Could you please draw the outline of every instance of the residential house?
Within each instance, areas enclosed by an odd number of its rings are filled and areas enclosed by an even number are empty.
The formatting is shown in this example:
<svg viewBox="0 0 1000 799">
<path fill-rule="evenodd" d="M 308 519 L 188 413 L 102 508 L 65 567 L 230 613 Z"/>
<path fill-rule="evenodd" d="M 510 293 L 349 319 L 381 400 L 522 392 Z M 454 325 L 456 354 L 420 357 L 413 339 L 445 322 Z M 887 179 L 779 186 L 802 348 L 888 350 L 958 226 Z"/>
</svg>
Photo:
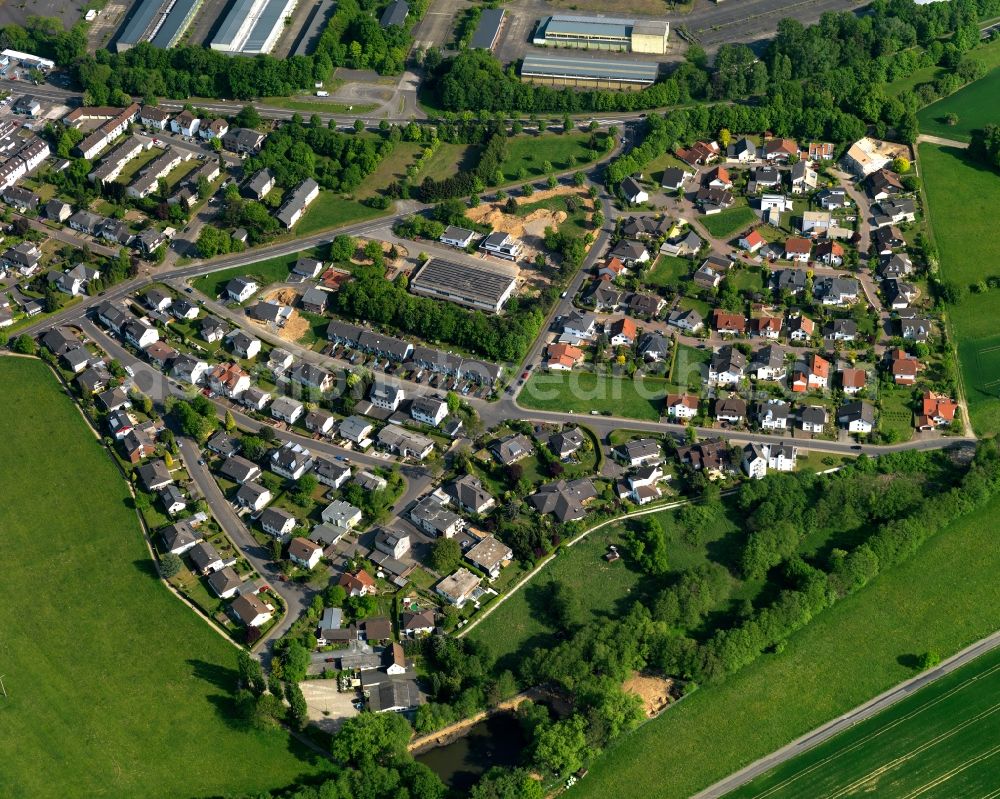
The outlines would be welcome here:
<svg viewBox="0 0 1000 799">
<path fill-rule="evenodd" d="M 836 342 L 854 342 L 857 336 L 857 323 L 852 319 L 832 319 L 826 323 L 823 329 L 823 337 L 829 341 Z"/>
<path fill-rule="evenodd" d="M 803 431 L 811 433 L 823 433 L 828 419 L 827 411 L 823 406 L 813 405 L 802 408 L 800 412 L 800 423 Z"/>
<path fill-rule="evenodd" d="M 214 593 L 221 599 L 230 599 L 236 595 L 242 585 L 242 581 L 237 572 L 231 567 L 224 567 L 224 568 L 211 574 L 208 578 L 207 582 Z"/>
<path fill-rule="evenodd" d="M 430 634 L 434 631 L 436 625 L 433 609 L 415 611 L 405 611 L 401 614 L 400 621 L 400 630 L 402 634 L 408 637 L 417 637 Z"/>
<path fill-rule="evenodd" d="M 626 316 L 613 322 L 608 329 L 607 332 L 611 346 L 618 347 L 631 347 L 635 340 L 638 333 L 636 325 L 634 321 Z"/>
<path fill-rule="evenodd" d="M 193 137 L 197 132 L 202 121 L 190 111 L 185 109 L 171 119 L 169 124 L 172 132 L 179 134 L 185 137 Z"/>
<path fill-rule="evenodd" d="M 732 206 L 734 201 L 732 190 L 719 188 L 701 187 L 695 197 L 695 201 L 704 215 L 714 215 Z"/>
<path fill-rule="evenodd" d="M 265 508 L 272 500 L 271 492 L 265 487 L 253 482 L 244 482 L 237 490 L 234 496 L 234 500 L 236 505 L 242 508 L 246 508 L 255 513 L 259 512 Z"/>
<path fill-rule="evenodd" d="M 746 420 L 747 410 L 747 403 L 741 398 L 735 397 L 715 399 L 714 410 L 715 418 L 719 421 L 731 424 L 741 424 Z"/>
<path fill-rule="evenodd" d="M 164 546 L 164 551 L 172 554 L 179 555 L 186 553 L 198 544 L 202 539 L 191 520 L 185 519 L 170 525 L 160 530 L 159 534 Z"/>
<path fill-rule="evenodd" d="M 354 572 L 344 572 L 339 581 L 339 585 L 345 588 L 349 596 L 354 597 L 361 597 L 371 595 L 375 595 L 377 590 L 374 578 L 361 568 Z"/>
<path fill-rule="evenodd" d="M 757 157 L 758 148 L 754 142 L 748 138 L 744 137 L 739 140 L 729 145 L 727 149 L 727 159 L 735 161 L 739 163 L 749 163 L 755 160 Z"/>
<path fill-rule="evenodd" d="M 931 321 L 928 319 L 914 316 L 914 317 L 900 320 L 902 337 L 908 340 L 920 342 L 926 341 L 929 337 L 931 330 Z"/>
<path fill-rule="evenodd" d="M 639 241 L 624 239 L 613 248 L 609 254 L 609 258 L 616 258 L 623 262 L 626 266 L 631 267 L 646 263 L 650 260 L 650 256 L 645 244 Z"/>
<path fill-rule="evenodd" d="M 730 268 L 731 263 L 728 259 L 715 255 L 709 255 L 702 263 L 693 276 L 693 282 L 701 288 L 713 288 L 717 287 Z"/>
<path fill-rule="evenodd" d="M 259 521 L 261 527 L 263 531 L 275 537 L 279 538 L 289 534 L 296 526 L 296 518 L 280 508 L 268 507 L 260 514 Z"/>
<path fill-rule="evenodd" d="M 176 378 L 183 380 L 193 385 L 198 385 L 210 370 L 208 363 L 185 354 L 181 354 L 173 360 L 171 367 L 171 375 Z"/>
<path fill-rule="evenodd" d="M 511 549 L 491 535 L 487 535 L 465 553 L 466 559 L 475 567 L 488 575 L 488 580 L 493 581 L 498 577 L 503 566 L 513 560 L 513 553 Z"/>
<path fill-rule="evenodd" d="M 739 246 L 752 254 L 756 252 L 767 243 L 766 241 L 757 230 L 751 230 L 739 238 L 738 243 Z"/>
<path fill-rule="evenodd" d="M 818 173 L 810 167 L 807 161 L 799 161 L 792 166 L 791 173 L 791 190 L 792 194 L 802 194 L 810 192 L 817 188 Z"/>
<path fill-rule="evenodd" d="M 948 396 L 930 391 L 925 391 L 921 398 L 921 410 L 915 420 L 917 428 L 921 430 L 935 429 L 940 426 L 952 424 L 959 406 L 957 402 Z"/>
<path fill-rule="evenodd" d="M 226 338 L 228 344 L 235 355 L 240 358 L 248 360 L 254 358 L 261 351 L 261 344 L 260 340 L 246 333 L 240 329 L 235 329 L 230 332 Z"/>
<path fill-rule="evenodd" d="M 231 128 L 222 138 L 223 148 L 228 151 L 236 153 L 256 154 L 260 150 L 266 135 L 248 128 Z"/>
<path fill-rule="evenodd" d="M 873 230 L 871 236 L 873 249 L 875 253 L 879 255 L 888 256 L 892 254 L 893 250 L 903 247 L 905 243 L 903 236 L 899 229 L 893 225 L 889 225 Z"/>
<path fill-rule="evenodd" d="M 561 323 L 562 331 L 564 335 L 580 340 L 594 340 L 597 336 L 597 318 L 595 314 L 575 310 L 562 319 Z"/>
<path fill-rule="evenodd" d="M 223 292 L 223 297 L 238 303 L 243 303 L 256 293 L 260 287 L 256 281 L 248 277 L 233 277 L 226 285 Z"/>
<path fill-rule="evenodd" d="M 751 318 L 749 322 L 749 328 L 751 336 L 774 340 L 779 338 L 782 325 L 782 318 L 779 316 L 772 316 L 765 313 Z"/>
<path fill-rule="evenodd" d="M 584 517 L 586 513 L 586 504 L 598 495 L 596 489 L 589 477 L 570 481 L 562 480 L 544 485 L 535 493 L 528 497 L 528 501 L 539 514 L 551 514 L 561 523 L 576 521 Z"/>
<path fill-rule="evenodd" d="M 220 139 L 229 131 L 229 123 L 225 119 L 217 118 L 210 121 L 207 125 L 201 126 L 198 132 L 201 137 L 207 140 Z"/>
<path fill-rule="evenodd" d="M 887 359 L 889 363 L 889 370 L 893 378 L 894 383 L 898 385 L 911 385 L 915 384 L 920 367 L 918 360 L 910 356 L 900 347 L 887 352 Z"/>
<path fill-rule="evenodd" d="M 577 427 L 572 427 L 556 433 L 549 437 L 547 443 L 551 451 L 561 460 L 566 460 L 572 456 L 581 449 L 586 439 L 582 431 Z"/>
<path fill-rule="evenodd" d="M 811 242 L 807 239 L 799 237 L 791 237 L 786 240 L 784 248 L 784 259 L 802 262 L 808 262 L 810 257 L 812 246 Z"/>
<path fill-rule="evenodd" d="M 732 189 L 733 185 L 729 171 L 724 166 L 717 166 L 708 172 L 704 179 L 704 184 L 710 188 L 721 189 Z"/>
<path fill-rule="evenodd" d="M 238 364 L 234 362 L 218 364 L 208 375 L 208 384 L 210 389 L 216 393 L 231 399 L 237 398 L 250 387 L 251 381 L 250 375 Z"/>
<path fill-rule="evenodd" d="M 801 225 L 801 229 L 803 233 L 810 233 L 815 236 L 821 233 L 825 233 L 831 226 L 833 222 L 830 212 L 826 211 L 805 211 L 802 216 Z"/>
<path fill-rule="evenodd" d="M 661 179 L 661 186 L 664 190 L 673 192 L 682 189 L 689 180 L 694 177 L 694 173 L 682 169 L 677 167 L 667 167 L 663 172 Z"/>
<path fill-rule="evenodd" d="M 302 295 L 300 299 L 301 307 L 307 312 L 321 315 L 325 313 L 330 294 L 323 289 L 317 286 L 309 286 Z"/>
<path fill-rule="evenodd" d="M 479 478 L 471 475 L 464 475 L 444 487 L 444 492 L 455 506 L 466 512 L 481 515 L 489 511 L 496 503 L 495 499 L 483 486 Z"/>
<path fill-rule="evenodd" d="M 825 188 L 815 198 L 823 210 L 828 212 L 846 207 L 848 202 L 845 190 L 841 188 Z"/>
<path fill-rule="evenodd" d="M 532 443 L 525 435 L 518 433 L 508 435 L 493 442 L 489 448 L 494 457 L 503 465 L 508 466 L 532 455 L 534 451 Z"/>
<path fill-rule="evenodd" d="M 818 243 L 815 249 L 814 254 L 815 260 L 831 266 L 842 266 L 845 252 L 843 246 L 836 241 L 829 240 L 825 240 Z"/>
<path fill-rule="evenodd" d="M 289 542 L 288 551 L 288 556 L 291 561 L 297 565 L 305 569 L 311 570 L 316 567 L 319 563 L 324 551 L 322 546 L 306 538 L 296 537 Z"/>
<path fill-rule="evenodd" d="M 697 416 L 699 411 L 699 399 L 697 396 L 684 393 L 682 394 L 668 394 L 665 402 L 668 418 L 685 421 L 691 419 Z"/>
<path fill-rule="evenodd" d="M 796 268 L 783 268 L 772 273 L 771 284 L 776 292 L 780 293 L 787 292 L 791 294 L 800 294 L 806 287 L 808 277 L 807 270 Z"/>
<path fill-rule="evenodd" d="M 288 374 L 290 380 L 302 386 L 322 392 L 330 391 L 333 387 L 334 379 L 332 374 L 312 364 L 303 361 L 295 364 Z"/>
<path fill-rule="evenodd" d="M 189 550 L 188 555 L 194 567 L 195 572 L 202 575 L 206 575 L 221 570 L 225 565 L 217 550 L 210 543 L 202 541 L 197 544 Z"/>
<path fill-rule="evenodd" d="M 833 144 L 828 142 L 811 142 L 808 146 L 808 152 L 807 156 L 810 161 L 816 161 L 833 160 L 835 155 L 835 148 Z"/>
<path fill-rule="evenodd" d="M 864 369 L 844 367 L 839 370 L 841 386 L 844 393 L 848 395 L 853 395 L 864 389 L 867 383 L 867 374 Z"/>
<path fill-rule="evenodd" d="M 150 462 L 139 467 L 136 472 L 140 484 L 147 492 L 154 492 L 172 483 L 173 479 L 163 460 L 158 459 Z"/>
<path fill-rule="evenodd" d="M 222 340 L 228 331 L 228 327 L 222 321 L 215 317 L 211 316 L 207 316 L 199 323 L 199 330 L 201 338 L 208 343 L 214 343 Z"/>
<path fill-rule="evenodd" d="M 301 444 L 291 441 L 286 441 L 282 446 L 272 451 L 270 457 L 270 468 L 275 473 L 292 480 L 297 480 L 312 469 L 314 461 L 311 452 Z"/>
<path fill-rule="evenodd" d="M 915 221 L 916 213 L 916 204 L 914 200 L 909 198 L 883 200 L 873 208 L 872 225 L 877 228 Z"/>
<path fill-rule="evenodd" d="M 766 381 L 779 381 L 785 377 L 786 371 L 784 354 L 778 347 L 768 346 L 760 349 L 754 354 L 749 367 L 749 371 L 757 380 Z"/>
<path fill-rule="evenodd" d="M 642 204 L 649 200 L 649 195 L 638 181 L 629 176 L 622 180 L 621 185 L 622 193 L 628 203 L 632 205 Z"/>
<path fill-rule="evenodd" d="M 714 309 L 712 313 L 712 326 L 715 331 L 722 335 L 743 335 L 746 331 L 746 319 L 741 313 L 732 313 L 719 309 Z"/>
<path fill-rule="evenodd" d="M 392 411 L 398 410 L 399 406 L 405 397 L 405 392 L 401 386 L 379 380 L 377 380 L 373 383 L 370 393 L 369 398 L 373 405 L 377 407 Z"/>
<path fill-rule="evenodd" d="M 765 445 L 754 443 L 748 443 L 743 450 L 742 468 L 750 479 L 761 479 L 766 476 L 767 468 L 767 456 L 765 452 Z"/>
<path fill-rule="evenodd" d="M 688 332 L 695 333 L 699 332 L 704 326 L 703 318 L 697 310 L 691 309 L 686 311 L 680 310 L 673 311 L 668 315 L 667 324 Z"/>
<path fill-rule="evenodd" d="M 246 627 L 259 627 L 267 623 L 273 617 L 273 609 L 262 601 L 257 595 L 247 593 L 239 595 L 229 606 L 230 613 Z"/>
<path fill-rule="evenodd" d="M 770 140 L 765 143 L 763 149 L 763 156 L 766 161 L 777 163 L 778 162 L 786 162 L 790 159 L 799 157 L 800 151 L 797 143 L 793 139 L 780 138 Z"/>
<path fill-rule="evenodd" d="M 613 450 L 613 455 L 630 468 L 634 468 L 662 462 L 663 458 L 661 444 L 657 439 L 649 438 L 631 439 Z"/>
<path fill-rule="evenodd" d="M 860 289 L 858 281 L 853 278 L 825 277 L 815 282 L 813 292 L 815 297 L 821 301 L 823 305 L 848 305 L 857 301 Z"/>
<path fill-rule="evenodd" d="M 259 201 L 263 200 L 266 196 L 274 187 L 276 183 L 276 179 L 274 173 L 268 168 L 264 168 L 257 172 L 243 185 L 242 190 L 243 194 L 254 200 Z"/>
<path fill-rule="evenodd" d="M 652 331 L 644 334 L 640 340 L 638 350 L 643 359 L 648 362 L 659 362 L 664 360 L 670 351 L 670 344 L 667 338 L 661 333 L 657 331 Z"/>
<path fill-rule="evenodd" d="M 341 423 L 339 429 L 339 435 L 343 438 L 356 444 L 369 438 L 372 432 L 374 426 L 371 421 L 360 416 L 353 415 L 344 419 Z"/>
<path fill-rule="evenodd" d="M 429 494 L 418 501 L 410 511 L 409 516 L 411 520 L 417 527 L 430 535 L 437 537 L 452 538 L 465 529 L 465 520 L 459 515 L 446 508 L 446 499 L 435 494 Z"/>
<path fill-rule="evenodd" d="M 584 354 L 582 350 L 569 344 L 559 343 L 549 344 L 546 350 L 546 358 L 545 365 L 549 370 L 564 371 L 569 371 L 584 361 Z"/>
<path fill-rule="evenodd" d="M 335 424 L 335 417 L 330 413 L 321 409 L 317 409 L 309 412 L 305 415 L 304 424 L 305 428 L 310 432 L 317 433 L 321 435 L 331 435 Z"/>
<path fill-rule="evenodd" d="M 905 191 L 899 176 L 886 168 L 882 168 L 868 175 L 864 182 L 865 189 L 871 199 L 875 201 L 881 201 Z"/>
<path fill-rule="evenodd" d="M 787 429 L 790 407 L 788 403 L 780 400 L 771 399 L 765 402 L 757 402 L 754 407 L 754 418 L 762 430 L 770 431 Z"/>
<path fill-rule="evenodd" d="M 708 378 L 711 383 L 724 386 L 736 385 L 742 378 L 747 365 L 746 357 L 731 345 L 724 345 L 714 352 L 710 361 Z"/>
<path fill-rule="evenodd" d="M 838 411 L 838 423 L 851 433 L 868 434 L 874 430 L 875 416 L 874 406 L 864 400 L 853 400 L 842 404 Z"/>
<path fill-rule="evenodd" d="M 342 487 L 352 475 L 351 467 L 345 463 L 317 457 L 314 460 L 314 473 L 320 483 L 334 489 L 338 489 Z"/>
<path fill-rule="evenodd" d="M 380 430 L 376 438 L 380 447 L 387 449 L 401 457 L 408 457 L 423 460 L 430 455 L 434 448 L 434 442 L 429 438 L 393 425 L 389 425 Z"/>
<path fill-rule="evenodd" d="M 729 470 L 729 454 L 727 441 L 719 440 L 698 442 L 692 445 L 678 447 L 677 454 L 680 464 L 689 466 L 696 471 L 704 471 L 708 473 L 717 473 Z"/>
<path fill-rule="evenodd" d="M 382 529 L 377 532 L 375 538 L 375 548 L 384 553 L 397 560 L 403 557 L 410 549 L 411 545 L 410 536 L 402 532 L 386 529 Z"/>
<path fill-rule="evenodd" d="M 275 399 L 270 408 L 270 413 L 273 418 L 283 421 L 290 425 L 295 424 L 304 413 L 304 404 L 289 397 L 282 396 Z"/>
<path fill-rule="evenodd" d="M 796 342 L 800 342 L 809 341 L 813 336 L 815 332 L 815 322 L 809 318 L 800 314 L 796 314 L 788 319 L 786 326 L 790 340 Z"/>
<path fill-rule="evenodd" d="M 261 470 L 259 466 L 251 461 L 241 456 L 233 455 L 225 460 L 219 469 L 221 476 L 239 484 L 247 484 L 257 479 L 261 474 Z"/>
<path fill-rule="evenodd" d="M 439 582 L 435 588 L 436 593 L 442 597 L 448 602 L 456 607 L 461 608 L 472 598 L 479 588 L 481 579 L 463 567 Z"/>
</svg>

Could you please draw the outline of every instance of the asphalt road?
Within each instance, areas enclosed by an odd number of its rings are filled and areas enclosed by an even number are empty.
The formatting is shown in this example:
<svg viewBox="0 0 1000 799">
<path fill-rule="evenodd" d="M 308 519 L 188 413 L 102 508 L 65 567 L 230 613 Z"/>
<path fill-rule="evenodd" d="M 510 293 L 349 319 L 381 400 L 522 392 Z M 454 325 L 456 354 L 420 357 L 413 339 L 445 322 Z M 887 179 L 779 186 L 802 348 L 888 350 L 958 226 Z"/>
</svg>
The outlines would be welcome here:
<svg viewBox="0 0 1000 799">
<path fill-rule="evenodd" d="M 737 772 L 694 795 L 690 799 L 718 799 L 781 764 L 805 752 L 860 722 L 873 716 L 921 689 L 925 686 L 967 664 L 976 658 L 1000 645 L 1000 632 L 996 632 L 961 651 L 930 671 L 923 673 L 892 688 L 841 716 L 809 732 L 773 753 L 750 764 Z"/>
</svg>

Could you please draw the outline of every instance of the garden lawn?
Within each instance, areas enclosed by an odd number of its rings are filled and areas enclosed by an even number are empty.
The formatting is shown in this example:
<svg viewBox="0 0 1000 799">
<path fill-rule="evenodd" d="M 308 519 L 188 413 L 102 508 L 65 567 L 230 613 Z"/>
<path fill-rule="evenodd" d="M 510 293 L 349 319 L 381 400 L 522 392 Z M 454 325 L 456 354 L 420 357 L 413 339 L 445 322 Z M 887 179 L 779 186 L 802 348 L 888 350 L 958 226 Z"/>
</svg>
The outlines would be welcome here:
<svg viewBox="0 0 1000 799">
<path fill-rule="evenodd" d="M 655 262 L 654 266 L 644 275 L 643 279 L 648 285 L 660 287 L 672 285 L 677 285 L 691 273 L 692 263 L 689 259 L 664 255 L 661 255 Z"/>
<path fill-rule="evenodd" d="M 881 403 L 881 412 L 879 426 L 883 432 L 894 431 L 896 442 L 907 441 L 913 436 L 913 389 L 894 386 L 883 391 L 880 397 Z"/>
<path fill-rule="evenodd" d="M 736 799 L 766 795 L 772 799 L 793 799 L 797 797 L 842 795 L 862 784 L 865 792 L 877 791 L 879 798 L 904 799 L 929 788 L 928 797 L 990 796 L 997 785 L 996 744 L 1000 737 L 1000 716 L 996 712 L 996 697 L 1000 689 L 1000 650 L 993 650 L 953 673 L 941 678 L 871 719 L 865 721 L 729 794 Z"/>
<path fill-rule="evenodd" d="M 995 64 L 993 69 L 984 77 L 972 83 L 955 93 L 923 108 L 917 114 L 921 132 L 961 141 L 969 141 L 973 130 L 982 129 L 989 123 L 1000 124 L 1000 108 L 998 108 L 998 96 L 1000 96 L 1000 67 Z M 948 113 L 955 113 L 958 118 L 957 125 L 948 125 L 944 119 Z"/>
<path fill-rule="evenodd" d="M 750 208 L 746 206 L 738 206 L 707 216 L 700 216 L 697 220 L 713 237 L 726 239 L 745 228 L 758 219 L 757 214 Z"/>
<path fill-rule="evenodd" d="M 520 169 L 525 169 L 529 178 L 545 175 L 543 164 L 547 161 L 551 163 L 554 172 L 568 171 L 576 166 L 583 166 L 592 161 L 588 144 L 591 134 L 587 133 L 571 133 L 565 134 L 523 135 L 509 138 L 507 146 L 507 157 L 500 168 L 508 181 L 520 180 Z M 576 163 L 572 164 L 568 161 L 571 155 L 576 158 Z M 599 156 L 605 154 L 603 147 L 598 147 Z"/>
<path fill-rule="evenodd" d="M 919 146 L 919 161 L 928 208 L 928 217 L 940 255 L 942 278 L 955 282 L 965 289 L 996 273 L 991 266 L 1000 263 L 1000 241 L 995 234 L 995 210 L 1000 204 L 1000 175 L 971 160 L 963 150 L 925 143 Z M 1000 337 L 996 335 L 996 320 L 1000 314 L 1000 292 L 969 293 L 967 289 L 959 303 L 950 307 L 948 313 L 958 345 L 961 370 L 973 428 L 979 435 L 990 435 L 1000 431 Z"/>
<path fill-rule="evenodd" d="M 669 388 L 666 382 L 660 379 L 638 376 L 634 378 L 595 374 L 591 372 L 539 372 L 533 373 L 518 396 L 518 403 L 527 408 L 546 411 L 566 411 L 580 413 L 595 411 L 612 415 L 655 421 L 660 417 L 663 399 Z"/>
<path fill-rule="evenodd" d="M 1000 565 L 1000 540 L 991 532 L 1000 509 L 1000 497 L 995 497 L 975 513 L 958 520 L 927 543 L 910 561 L 882 574 L 866 588 L 816 617 L 808 626 L 790 637 L 782 653 L 767 655 L 719 685 L 703 687 L 653 721 L 620 740 L 591 766 L 587 777 L 574 788 L 575 799 L 596 799 L 619 794 L 621 785 L 629 785 L 629 794 L 654 799 L 682 799 L 912 675 L 912 656 L 931 649 L 945 656 L 997 629 L 995 609 L 1000 601 L 1000 584 L 995 577 Z"/>
<path fill-rule="evenodd" d="M 700 387 L 707 376 L 708 365 L 712 356 L 711 349 L 699 349 L 679 343 L 672 368 L 670 378 L 674 384 Z"/>
<path fill-rule="evenodd" d="M 0 605 L 0 668 L 8 696 L 0 701 L 0 796 L 48 799 L 105 797 L 142 799 L 247 794 L 271 790 L 323 769 L 324 762 L 277 729 L 265 732 L 246 729 L 234 719 L 231 696 L 236 682 L 236 649 L 172 594 L 157 579 L 123 479 L 45 365 L 38 361 L 0 357 L 0 383 L 6 387 L 0 430 L 5 445 L 0 455 L 0 522 L 5 599 Z"/>
</svg>

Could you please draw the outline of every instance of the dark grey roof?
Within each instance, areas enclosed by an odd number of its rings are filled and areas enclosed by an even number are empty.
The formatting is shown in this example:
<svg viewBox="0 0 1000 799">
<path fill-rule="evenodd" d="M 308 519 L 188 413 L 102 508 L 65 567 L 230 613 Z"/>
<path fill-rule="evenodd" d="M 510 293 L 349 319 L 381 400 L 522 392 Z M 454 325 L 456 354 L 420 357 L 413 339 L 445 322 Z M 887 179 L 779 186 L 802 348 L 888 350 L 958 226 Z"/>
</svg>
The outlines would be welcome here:
<svg viewBox="0 0 1000 799">
<path fill-rule="evenodd" d="M 484 8 L 481 13 L 479 22 L 469 44 L 469 49 L 492 49 L 495 43 L 504 19 L 505 11 L 501 8 L 496 9 Z"/>
<path fill-rule="evenodd" d="M 409 13 L 409 4 L 404 0 L 394 0 L 385 9 L 380 19 L 380 25 L 384 28 L 393 25 L 397 25 L 402 26 Z"/>
</svg>

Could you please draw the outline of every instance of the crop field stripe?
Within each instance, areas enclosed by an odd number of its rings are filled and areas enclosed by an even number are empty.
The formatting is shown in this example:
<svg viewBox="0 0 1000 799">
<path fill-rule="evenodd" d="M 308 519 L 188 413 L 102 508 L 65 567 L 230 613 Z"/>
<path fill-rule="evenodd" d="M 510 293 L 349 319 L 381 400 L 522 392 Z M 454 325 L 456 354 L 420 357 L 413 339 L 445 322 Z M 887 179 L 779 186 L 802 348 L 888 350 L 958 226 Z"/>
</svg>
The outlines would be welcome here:
<svg viewBox="0 0 1000 799">
<path fill-rule="evenodd" d="M 970 685 L 1000 670 L 1000 664 L 996 664 L 985 671 L 981 672 L 957 685 L 937 697 L 862 738 L 845 748 L 839 750 L 791 776 L 782 782 L 773 786 L 761 793 L 755 795 L 754 799 L 764 799 L 783 789 L 800 778 L 813 772 L 831 762 L 863 746 L 869 742 L 949 698 Z M 864 723 L 867 719 L 857 723 Z"/>
<path fill-rule="evenodd" d="M 828 795 L 827 799 L 838 799 L 853 792 L 876 777 L 880 776 L 956 735 L 960 732 L 997 712 L 1000 708 L 1000 702 L 990 708 L 960 723 L 909 751 L 881 765 L 876 769 L 857 779 L 851 784 L 844 786 L 834 793 Z"/>
<path fill-rule="evenodd" d="M 901 798 L 903 799 L 914 799 L 918 797 L 949 780 L 956 775 L 992 757 L 1000 752 L 1000 744 L 985 752 L 971 758 L 950 771 L 940 775 L 932 781 Z"/>
</svg>

